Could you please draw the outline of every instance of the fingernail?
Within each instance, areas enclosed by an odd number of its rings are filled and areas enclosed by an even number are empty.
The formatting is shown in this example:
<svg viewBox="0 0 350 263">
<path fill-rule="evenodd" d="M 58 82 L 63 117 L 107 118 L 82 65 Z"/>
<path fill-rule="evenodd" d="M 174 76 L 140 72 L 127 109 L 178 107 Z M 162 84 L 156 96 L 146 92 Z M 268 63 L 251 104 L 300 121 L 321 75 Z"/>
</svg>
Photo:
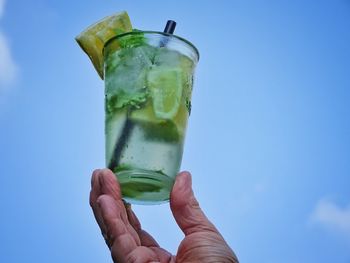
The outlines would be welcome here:
<svg viewBox="0 0 350 263">
<path fill-rule="evenodd" d="M 103 199 L 101 195 L 100 197 L 98 197 L 96 202 L 98 207 L 100 210 L 100 211 L 105 210 L 105 206 L 106 207 Z"/>
</svg>

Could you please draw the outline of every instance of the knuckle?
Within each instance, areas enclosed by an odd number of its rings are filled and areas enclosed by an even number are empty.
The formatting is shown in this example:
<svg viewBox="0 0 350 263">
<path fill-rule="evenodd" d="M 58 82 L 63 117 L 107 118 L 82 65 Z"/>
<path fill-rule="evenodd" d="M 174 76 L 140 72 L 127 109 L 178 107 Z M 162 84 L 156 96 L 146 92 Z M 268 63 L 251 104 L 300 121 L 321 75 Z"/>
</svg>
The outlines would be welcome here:
<svg viewBox="0 0 350 263">
<path fill-rule="evenodd" d="M 101 200 L 105 200 L 109 199 L 109 195 L 106 194 L 102 194 L 98 196 L 97 201 L 99 203 L 103 201 Z"/>
</svg>

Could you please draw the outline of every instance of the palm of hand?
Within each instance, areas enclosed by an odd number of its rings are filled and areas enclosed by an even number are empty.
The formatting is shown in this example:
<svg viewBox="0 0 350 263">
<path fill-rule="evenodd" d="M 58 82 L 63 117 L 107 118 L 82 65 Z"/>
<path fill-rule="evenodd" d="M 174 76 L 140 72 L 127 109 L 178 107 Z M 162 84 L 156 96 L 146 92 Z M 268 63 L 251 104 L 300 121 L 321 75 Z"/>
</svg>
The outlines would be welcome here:
<svg viewBox="0 0 350 263">
<path fill-rule="evenodd" d="M 181 243 L 175 256 L 159 246 L 157 242 L 146 231 L 142 230 L 140 222 L 132 210 L 130 205 L 126 204 L 122 201 L 119 185 L 111 171 L 105 170 L 95 170 L 92 179 L 92 189 L 90 195 L 90 204 L 93 209 L 95 216 L 106 242 L 110 249 L 114 262 L 138 263 L 151 262 L 228 262 L 238 263 L 238 261 L 233 252 L 213 225 L 208 220 L 203 213 L 193 195 L 190 184 L 190 175 L 186 173 L 180 174 L 182 178 L 176 181 L 171 197 L 171 209 L 178 224 L 186 236 Z"/>
</svg>

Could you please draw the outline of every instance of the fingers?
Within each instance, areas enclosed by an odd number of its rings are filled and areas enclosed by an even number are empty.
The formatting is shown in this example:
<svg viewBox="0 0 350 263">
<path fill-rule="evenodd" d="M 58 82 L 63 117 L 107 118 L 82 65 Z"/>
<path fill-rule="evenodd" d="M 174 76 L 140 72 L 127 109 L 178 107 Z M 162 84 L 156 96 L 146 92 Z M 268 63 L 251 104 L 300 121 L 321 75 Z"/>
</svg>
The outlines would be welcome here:
<svg viewBox="0 0 350 263">
<path fill-rule="evenodd" d="M 101 195 L 97 200 L 98 205 L 104 222 L 106 226 L 106 233 L 110 246 L 113 259 L 116 262 L 140 262 L 159 261 L 157 255 L 151 250 L 145 247 L 141 247 L 135 240 L 130 231 L 127 224 L 126 225 L 118 208 L 120 204 L 115 199 L 108 195 Z"/>
<path fill-rule="evenodd" d="M 116 178 L 116 177 L 112 171 L 108 169 L 98 169 L 93 172 L 92 179 L 92 191 L 91 193 L 93 198 L 97 199 L 98 196 L 102 194 L 106 194 L 111 196 L 116 200 L 121 200 L 122 198 L 120 187 L 120 186 Z M 95 183 L 99 183 L 97 188 L 94 187 Z"/>
<path fill-rule="evenodd" d="M 96 201 L 99 196 L 103 194 L 111 195 L 115 200 L 121 200 L 121 192 L 120 187 L 113 172 L 108 169 L 98 169 L 93 172 L 91 182 L 90 203 L 90 204 L 93 209 L 96 204 Z"/>
<path fill-rule="evenodd" d="M 101 195 L 97 200 L 98 208 L 101 212 L 102 218 L 106 227 L 106 231 L 105 233 L 108 240 L 111 246 L 118 245 L 120 251 L 118 253 L 128 254 L 131 251 L 137 247 L 137 245 L 134 239 L 130 234 L 127 228 L 125 223 L 122 218 L 120 211 L 118 202 L 108 195 Z"/>
<path fill-rule="evenodd" d="M 101 170 L 95 170 L 93 173 L 91 181 L 91 188 L 92 188 L 90 192 L 90 205 L 92 209 L 96 220 L 101 230 L 102 234 L 106 232 L 106 227 L 103 221 L 101 213 L 97 206 L 97 199 L 101 193 L 101 188 L 99 178 L 98 179 Z"/>
<path fill-rule="evenodd" d="M 160 248 L 158 243 L 156 241 L 150 234 L 143 230 L 142 231 L 141 225 L 137 217 L 131 208 L 131 205 L 127 205 L 126 208 L 127 213 L 128 217 L 130 223 L 138 234 L 141 242 L 141 245 L 150 248 L 158 257 L 160 262 L 174 262 L 172 254 L 167 251 L 164 249 Z"/>
<path fill-rule="evenodd" d="M 90 204 L 93 210 L 96 220 L 107 243 L 109 242 L 107 236 L 108 229 L 108 225 L 104 219 L 98 202 L 99 198 L 104 195 L 114 200 L 115 204 L 112 204 L 108 207 L 112 214 L 117 214 L 119 218 L 123 221 L 125 226 L 127 230 L 134 239 L 137 244 L 140 244 L 140 240 L 137 233 L 130 224 L 128 220 L 121 193 L 119 184 L 114 174 L 108 169 L 103 169 L 94 171 L 91 182 L 92 188 L 90 194 Z M 112 202 L 108 202 L 109 204 Z"/>
<path fill-rule="evenodd" d="M 191 177 L 190 173 L 186 172 L 181 172 L 177 177 L 170 196 L 170 206 L 175 219 L 177 223 L 186 236 L 187 235 L 197 232 L 206 231 L 212 231 L 218 233 L 218 232 L 214 226 L 207 218 L 201 209 L 197 200 L 196 199 L 192 190 L 192 184 Z"/>
<path fill-rule="evenodd" d="M 156 241 L 145 231 L 141 229 L 141 224 L 132 210 L 130 205 L 124 204 L 121 193 L 119 184 L 113 172 L 107 169 L 103 169 L 94 171 L 91 182 L 92 186 L 90 194 L 90 204 L 93 210 L 96 219 L 100 227 L 107 244 L 111 250 L 112 256 L 115 262 L 160 262 L 169 262 L 172 257 L 171 254 L 160 248 Z"/>
</svg>

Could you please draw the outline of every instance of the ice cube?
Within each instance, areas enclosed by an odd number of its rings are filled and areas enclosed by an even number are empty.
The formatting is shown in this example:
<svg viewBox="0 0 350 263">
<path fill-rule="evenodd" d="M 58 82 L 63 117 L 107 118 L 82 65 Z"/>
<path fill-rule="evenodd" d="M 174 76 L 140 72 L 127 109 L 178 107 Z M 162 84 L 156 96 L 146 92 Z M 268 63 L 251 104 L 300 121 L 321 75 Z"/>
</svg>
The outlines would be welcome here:
<svg viewBox="0 0 350 263">
<path fill-rule="evenodd" d="M 147 73 L 151 66 L 155 51 L 155 48 L 147 45 L 141 46 L 130 48 L 124 48 L 117 51 L 113 54 L 111 54 L 107 61 L 110 65 L 106 65 L 106 70 L 105 83 L 107 99 L 110 103 L 108 105 L 108 109 L 111 110 L 120 108 L 126 105 L 132 105 L 137 108 L 146 101 L 148 94 L 148 90 L 146 84 Z"/>
</svg>

